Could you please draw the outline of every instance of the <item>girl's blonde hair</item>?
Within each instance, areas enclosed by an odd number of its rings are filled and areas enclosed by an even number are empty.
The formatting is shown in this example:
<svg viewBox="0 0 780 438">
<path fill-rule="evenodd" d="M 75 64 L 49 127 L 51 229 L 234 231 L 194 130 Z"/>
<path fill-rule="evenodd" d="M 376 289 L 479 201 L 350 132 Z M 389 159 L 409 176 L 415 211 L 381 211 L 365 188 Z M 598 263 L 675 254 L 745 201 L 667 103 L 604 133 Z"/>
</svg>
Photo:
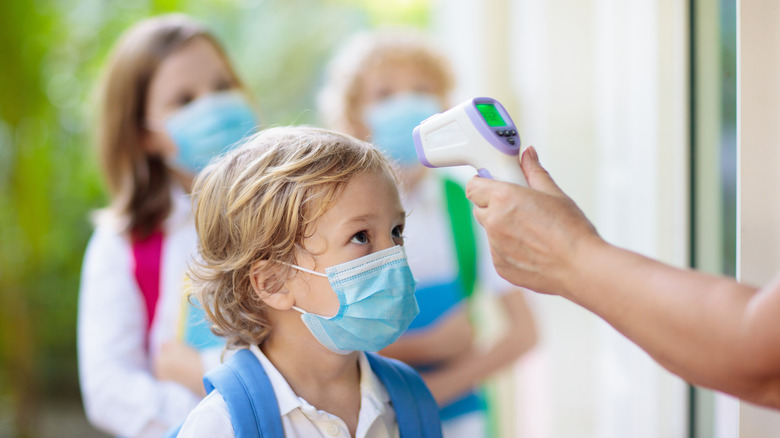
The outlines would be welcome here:
<svg viewBox="0 0 780 438">
<path fill-rule="evenodd" d="M 198 234 L 200 259 L 193 263 L 190 273 L 198 300 L 203 306 L 216 334 L 225 337 L 229 346 L 259 344 L 268 336 L 270 328 L 265 305 L 254 291 L 250 282 L 251 268 L 257 261 L 270 260 L 277 274 L 266 291 L 274 294 L 293 273 L 285 263 L 295 264 L 295 249 L 301 249 L 304 239 L 313 232 L 316 221 L 332 206 L 348 182 L 356 175 L 373 172 L 386 173 L 397 182 L 391 163 L 370 144 L 337 132 L 307 127 L 280 127 L 263 131 L 249 138 L 244 144 L 208 166 L 196 179 L 193 190 L 196 229 Z"/>
<path fill-rule="evenodd" d="M 108 188 L 111 199 L 110 211 L 114 216 L 122 218 L 124 231 L 131 231 L 135 237 L 143 238 L 160 225 L 170 212 L 172 202 L 170 194 L 171 176 L 168 168 L 161 158 L 147 153 L 140 142 L 145 126 L 145 111 L 150 83 L 159 65 L 171 54 L 195 38 L 204 38 L 212 44 L 224 61 L 235 82 L 243 88 L 222 47 L 206 28 L 186 16 L 179 14 L 170 14 L 144 20 L 126 31 L 114 48 L 107 66 L 104 71 L 98 94 L 98 118 L 96 138 L 99 160 Z"/>
<path fill-rule="evenodd" d="M 327 66 L 325 82 L 318 96 L 319 116 L 325 127 L 349 133 L 359 132 L 363 122 L 356 110 L 362 92 L 361 79 L 368 70 L 388 63 L 409 62 L 419 66 L 434 78 L 438 88 L 435 92 L 437 96 L 446 98 L 452 90 L 454 83 L 453 75 L 448 61 L 425 35 L 421 31 L 410 28 L 388 28 L 370 32 L 359 33 L 342 46 Z"/>
</svg>

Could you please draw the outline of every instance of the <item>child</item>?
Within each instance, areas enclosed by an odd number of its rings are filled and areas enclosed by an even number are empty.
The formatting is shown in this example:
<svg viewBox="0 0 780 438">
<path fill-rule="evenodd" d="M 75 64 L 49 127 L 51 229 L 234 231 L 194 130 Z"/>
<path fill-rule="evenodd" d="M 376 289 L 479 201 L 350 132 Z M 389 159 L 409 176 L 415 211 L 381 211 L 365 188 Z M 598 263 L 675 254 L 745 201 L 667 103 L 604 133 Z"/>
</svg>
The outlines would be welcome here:
<svg viewBox="0 0 780 438">
<path fill-rule="evenodd" d="M 126 32 L 114 49 L 101 87 L 97 145 L 112 204 L 101 214 L 85 255 L 80 292 L 78 332 L 80 382 L 87 417 L 95 426 L 111 434 L 127 437 L 157 437 L 182 421 L 203 395 L 202 372 L 218 364 L 224 342 L 210 334 L 207 326 L 187 326 L 187 320 L 199 320 L 192 306 L 185 307 L 184 277 L 186 261 L 196 252 L 196 237 L 188 193 L 195 175 L 211 157 L 230 146 L 258 124 L 243 88 L 220 45 L 206 29 L 182 15 L 167 15 L 144 20 Z"/>
<path fill-rule="evenodd" d="M 500 278 L 493 268 L 482 229 L 473 225 L 470 205 L 461 184 L 444 173 L 431 171 L 421 165 L 417 159 L 412 137 L 413 128 L 426 118 L 448 107 L 447 98 L 453 87 L 453 79 L 446 59 L 419 32 L 400 29 L 386 29 L 357 36 L 343 47 L 330 63 L 326 83 L 320 95 L 320 112 L 326 124 L 362 139 L 370 140 L 394 159 L 400 166 L 404 206 L 410 214 L 407 220 L 407 249 L 412 267 L 419 281 L 416 294 L 420 307 L 420 314 L 411 325 L 408 333 L 381 353 L 408 362 L 419 370 L 442 408 L 443 436 L 476 438 L 496 434 L 487 432 L 484 402 L 474 389 L 497 371 L 508 366 L 536 343 L 535 324 L 522 292 Z M 499 295 L 504 313 L 508 326 L 501 337 L 488 346 L 475 345 L 468 307 L 477 290 Z"/>
<path fill-rule="evenodd" d="M 266 130 L 203 171 L 194 184 L 195 212 L 201 260 L 192 268 L 195 287 L 216 332 L 227 339 L 230 346 L 242 347 L 219 369 L 204 378 L 214 389 L 192 413 L 180 431 L 179 437 L 230 437 L 247 433 L 247 427 L 269 428 L 271 436 L 300 437 L 362 437 L 441 436 L 436 404 L 419 376 L 404 365 L 363 351 L 378 351 L 398 338 L 418 312 L 412 275 L 406 262 L 402 236 L 406 216 L 399 199 L 394 174 L 387 159 L 370 145 L 345 135 L 319 129 L 286 127 Z M 250 392 L 256 389 L 256 397 L 240 398 L 244 391 L 231 391 L 233 383 Z M 243 375 L 245 380 L 235 381 L 235 375 Z M 407 376 L 401 382 L 390 377 Z"/>
</svg>

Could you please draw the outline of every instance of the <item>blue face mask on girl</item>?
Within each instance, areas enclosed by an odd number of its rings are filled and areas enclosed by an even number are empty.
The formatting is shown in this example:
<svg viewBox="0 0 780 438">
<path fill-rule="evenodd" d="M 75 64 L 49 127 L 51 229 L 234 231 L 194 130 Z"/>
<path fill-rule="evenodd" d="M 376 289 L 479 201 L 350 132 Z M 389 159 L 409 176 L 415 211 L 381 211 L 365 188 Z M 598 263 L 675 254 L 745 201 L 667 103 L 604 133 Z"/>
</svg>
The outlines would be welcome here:
<svg viewBox="0 0 780 438">
<path fill-rule="evenodd" d="M 255 129 L 259 122 L 242 91 L 231 90 L 206 95 L 184 106 L 165 121 L 165 129 L 178 148 L 178 152 L 171 162 L 174 166 L 194 174 L 203 169 L 213 157 L 230 150 Z"/>
<path fill-rule="evenodd" d="M 401 166 L 407 166 L 419 164 L 413 140 L 413 130 L 419 123 L 442 110 L 437 98 L 433 95 L 417 93 L 402 93 L 383 100 L 368 109 L 364 118 L 364 122 L 371 132 L 371 141 Z"/>
<path fill-rule="evenodd" d="M 309 313 L 297 307 L 292 308 L 302 313 L 301 317 L 305 325 L 320 343 L 330 350 L 340 354 L 345 354 L 354 351 L 378 351 L 389 345 L 402 335 L 420 311 L 414 294 L 416 283 L 407 262 L 404 246 L 395 246 L 327 269 L 325 274 L 292 265 L 296 269 L 327 278 L 331 286 L 338 296 L 340 307 L 338 313 L 333 318 Z"/>
</svg>

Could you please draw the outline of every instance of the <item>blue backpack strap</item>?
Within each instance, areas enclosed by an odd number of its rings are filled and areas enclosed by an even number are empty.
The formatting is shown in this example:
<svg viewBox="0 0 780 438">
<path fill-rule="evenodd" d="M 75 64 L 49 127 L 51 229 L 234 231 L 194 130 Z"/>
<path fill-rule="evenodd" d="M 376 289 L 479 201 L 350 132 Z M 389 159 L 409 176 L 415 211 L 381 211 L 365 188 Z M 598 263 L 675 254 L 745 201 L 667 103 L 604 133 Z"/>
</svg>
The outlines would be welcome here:
<svg viewBox="0 0 780 438">
<path fill-rule="evenodd" d="M 442 438 L 441 424 L 438 405 L 419 374 L 409 366 L 399 361 L 383 357 L 373 353 L 366 352 L 370 366 L 387 390 L 394 407 L 399 428 L 401 438 L 416 438 L 420 437 L 433 438 Z"/>
<path fill-rule="evenodd" d="M 206 392 L 210 393 L 214 388 L 218 390 L 226 402 L 237 438 L 251 437 L 274 438 L 284 438 L 284 434 L 279 407 L 271 382 L 257 357 L 247 349 L 241 349 L 231 356 L 227 361 L 206 374 L 203 379 Z"/>
</svg>

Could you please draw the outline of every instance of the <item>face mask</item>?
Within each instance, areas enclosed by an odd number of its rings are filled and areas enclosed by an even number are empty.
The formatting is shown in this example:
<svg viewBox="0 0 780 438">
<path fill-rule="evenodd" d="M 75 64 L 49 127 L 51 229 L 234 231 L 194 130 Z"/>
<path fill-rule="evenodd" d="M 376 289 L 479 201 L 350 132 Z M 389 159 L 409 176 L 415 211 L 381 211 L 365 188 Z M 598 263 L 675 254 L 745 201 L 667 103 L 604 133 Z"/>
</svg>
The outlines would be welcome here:
<svg viewBox="0 0 780 438">
<path fill-rule="evenodd" d="M 292 308 L 302 313 L 301 317 L 305 325 L 320 343 L 330 350 L 340 354 L 345 354 L 354 351 L 378 351 L 392 343 L 402 335 L 420 311 L 414 293 L 416 283 L 407 262 L 404 246 L 395 246 L 351 261 L 328 268 L 325 274 L 292 265 L 297 269 L 327 278 L 331 286 L 338 296 L 340 307 L 336 316 L 327 317 L 309 313 L 296 307 Z"/>
<path fill-rule="evenodd" d="M 235 147 L 239 141 L 254 130 L 258 123 L 256 116 L 243 94 L 237 91 L 226 91 L 207 95 L 188 104 L 169 117 L 165 123 L 165 130 L 178 147 L 178 152 L 172 159 L 172 164 L 179 168 L 196 174 L 205 167 L 212 158 Z"/>
<path fill-rule="evenodd" d="M 434 96 L 426 94 L 404 93 L 386 99 L 369 108 L 364 117 L 364 122 L 371 131 L 372 142 L 402 166 L 409 166 L 419 163 L 413 141 L 413 130 L 420 122 L 441 111 L 441 107 L 438 101 Z"/>
</svg>

